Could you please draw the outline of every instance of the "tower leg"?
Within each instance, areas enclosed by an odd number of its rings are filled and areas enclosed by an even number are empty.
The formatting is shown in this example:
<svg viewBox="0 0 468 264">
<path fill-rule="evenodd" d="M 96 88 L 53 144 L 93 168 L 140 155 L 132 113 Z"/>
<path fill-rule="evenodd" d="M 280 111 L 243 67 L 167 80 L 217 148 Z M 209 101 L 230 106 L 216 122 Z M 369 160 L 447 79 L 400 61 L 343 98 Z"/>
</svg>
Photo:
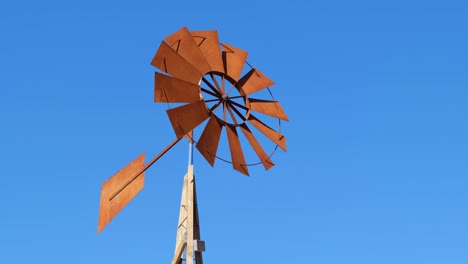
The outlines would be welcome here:
<svg viewBox="0 0 468 264">
<path fill-rule="evenodd" d="M 182 257 L 185 250 L 185 254 L 186 264 L 194 264 L 194 258 L 197 264 L 203 264 L 202 254 L 201 250 L 194 250 L 194 240 L 198 241 L 201 239 L 200 234 L 197 200 L 196 195 L 195 178 L 193 174 L 193 165 L 189 165 L 187 174 L 185 176 L 182 191 L 178 225 L 176 239 L 176 245 L 172 264 L 180 264 L 182 261 Z"/>
</svg>

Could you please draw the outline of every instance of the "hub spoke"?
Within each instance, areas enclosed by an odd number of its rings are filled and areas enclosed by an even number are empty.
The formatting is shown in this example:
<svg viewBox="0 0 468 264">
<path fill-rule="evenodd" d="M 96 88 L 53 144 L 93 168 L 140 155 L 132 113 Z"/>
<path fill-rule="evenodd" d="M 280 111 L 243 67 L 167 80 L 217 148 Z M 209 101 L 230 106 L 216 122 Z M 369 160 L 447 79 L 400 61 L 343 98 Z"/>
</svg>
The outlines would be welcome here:
<svg viewBox="0 0 468 264">
<path fill-rule="evenodd" d="M 203 77 L 202 79 L 205 84 L 208 85 L 209 88 L 215 93 L 219 95 L 221 95 L 217 89 L 209 82 Z"/>
</svg>

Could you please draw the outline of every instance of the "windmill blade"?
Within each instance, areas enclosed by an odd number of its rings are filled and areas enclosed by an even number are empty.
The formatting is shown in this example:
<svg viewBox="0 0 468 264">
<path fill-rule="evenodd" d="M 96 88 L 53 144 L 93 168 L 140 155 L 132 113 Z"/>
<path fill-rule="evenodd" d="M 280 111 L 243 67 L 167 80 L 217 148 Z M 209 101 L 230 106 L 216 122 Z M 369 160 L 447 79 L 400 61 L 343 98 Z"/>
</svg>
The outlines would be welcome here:
<svg viewBox="0 0 468 264">
<path fill-rule="evenodd" d="M 242 150 L 238 135 L 236 129 L 236 127 L 232 125 L 226 124 L 226 129 L 230 150 L 233 167 L 236 170 L 248 176 L 249 176 L 248 171 Z"/>
<path fill-rule="evenodd" d="M 221 54 L 220 45 L 217 30 L 209 30 L 207 31 L 192 31 L 191 34 L 194 40 L 197 44 L 199 48 L 202 52 L 210 67 L 211 71 L 222 73 L 224 73 L 224 69 L 223 62 Z"/>
<path fill-rule="evenodd" d="M 284 135 L 282 135 L 265 124 L 259 120 L 251 114 L 250 114 L 248 118 L 249 122 L 254 126 L 267 137 L 280 147 L 284 151 L 286 151 L 286 139 Z"/>
<path fill-rule="evenodd" d="M 98 224 L 98 233 L 101 232 L 104 228 L 142 189 L 144 185 L 144 160 L 145 154 L 143 153 L 138 157 L 102 184 L 101 192 L 100 205 Z M 139 172 L 143 172 L 139 175 L 138 174 Z M 135 175 L 138 175 L 135 179 Z"/>
<path fill-rule="evenodd" d="M 210 71 L 210 67 L 202 52 L 193 38 L 189 30 L 185 26 L 178 31 L 169 36 L 164 39 L 169 45 L 171 47 L 203 75 Z"/>
<path fill-rule="evenodd" d="M 251 110 L 265 114 L 271 116 L 287 121 L 289 121 L 289 120 L 279 102 L 277 101 L 273 101 L 257 99 L 249 98 L 250 108 Z"/>
<path fill-rule="evenodd" d="M 155 72 L 155 88 L 154 101 L 157 102 L 183 103 L 187 103 L 196 101 L 200 100 L 200 88 L 198 85 L 176 78 L 172 77 L 162 74 Z"/>
<path fill-rule="evenodd" d="M 250 130 L 245 123 L 244 123 L 239 126 L 241 130 L 254 150 L 257 155 L 260 159 L 265 169 L 266 170 L 267 170 L 274 166 L 274 163 L 272 162 L 267 154 L 256 139 Z"/>
<path fill-rule="evenodd" d="M 201 79 L 203 75 L 198 70 L 179 54 L 166 43 L 163 41 L 160 46 L 151 63 L 152 65 L 165 72 L 177 78 L 190 82 L 194 84 L 198 84 Z"/>
<path fill-rule="evenodd" d="M 200 101 L 195 102 L 171 109 L 167 111 L 170 121 L 172 125 L 177 138 L 181 138 L 200 124 L 210 116 L 209 112 L 204 101 L 200 99 Z"/>
<path fill-rule="evenodd" d="M 208 122 L 197 143 L 196 147 L 202 155 L 208 162 L 212 166 L 214 166 L 215 159 L 218 147 L 220 137 L 222 129 L 222 124 L 218 120 L 214 114 L 212 114 Z"/>
<path fill-rule="evenodd" d="M 253 68 L 245 75 L 239 81 L 237 85 L 238 88 L 246 95 L 248 95 L 274 85 L 275 84 L 272 80 L 267 77 L 257 69 Z"/>
<path fill-rule="evenodd" d="M 232 82 L 235 83 L 239 80 L 241 74 L 248 55 L 248 52 L 235 47 L 225 43 L 222 43 L 222 56 L 224 65 L 224 69 L 226 74 L 233 79 Z"/>
</svg>

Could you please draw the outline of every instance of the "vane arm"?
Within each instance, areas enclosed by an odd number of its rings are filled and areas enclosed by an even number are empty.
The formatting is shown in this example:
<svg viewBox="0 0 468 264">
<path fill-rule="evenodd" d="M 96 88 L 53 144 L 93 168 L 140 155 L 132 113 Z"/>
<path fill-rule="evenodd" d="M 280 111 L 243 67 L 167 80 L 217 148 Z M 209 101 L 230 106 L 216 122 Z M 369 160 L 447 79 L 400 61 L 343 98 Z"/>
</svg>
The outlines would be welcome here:
<svg viewBox="0 0 468 264">
<path fill-rule="evenodd" d="M 160 158 L 168 151 L 177 143 L 184 137 L 181 137 L 176 139 L 172 142 L 164 149 L 151 160 L 145 167 L 134 176 L 119 189 L 112 195 L 110 196 L 109 201 L 110 201 L 114 198 L 121 192 L 136 179 L 144 172 L 150 167 Z"/>
</svg>

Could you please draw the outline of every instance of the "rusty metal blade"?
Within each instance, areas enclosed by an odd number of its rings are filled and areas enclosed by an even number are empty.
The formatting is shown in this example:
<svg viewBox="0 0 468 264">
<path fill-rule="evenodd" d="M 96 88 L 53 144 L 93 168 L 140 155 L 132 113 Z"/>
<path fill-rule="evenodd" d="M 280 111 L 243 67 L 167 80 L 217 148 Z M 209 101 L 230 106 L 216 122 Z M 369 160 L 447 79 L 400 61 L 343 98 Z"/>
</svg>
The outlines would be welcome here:
<svg viewBox="0 0 468 264">
<path fill-rule="evenodd" d="M 222 43 L 222 54 L 225 72 L 233 80 L 229 80 L 234 83 L 238 81 L 242 72 L 245 63 L 248 55 L 248 52 L 235 47 L 225 43 Z"/>
<path fill-rule="evenodd" d="M 284 135 L 282 135 L 265 124 L 259 120 L 251 114 L 250 114 L 248 119 L 252 125 L 253 125 L 261 132 L 267 137 L 280 147 L 282 149 L 286 152 L 286 139 Z"/>
<path fill-rule="evenodd" d="M 222 73 L 224 73 L 224 68 L 221 53 L 220 45 L 217 30 L 209 30 L 207 31 L 192 31 L 191 34 L 194 40 L 202 52 L 210 67 L 211 71 Z"/>
<path fill-rule="evenodd" d="M 254 111 L 258 112 L 271 116 L 287 121 L 289 121 L 289 120 L 281 106 L 279 102 L 277 101 L 272 101 L 257 99 L 249 98 L 250 105 L 250 109 Z"/>
<path fill-rule="evenodd" d="M 162 74 L 155 72 L 155 90 L 154 101 L 156 102 L 187 103 L 196 101 L 200 100 L 200 88 L 198 85 L 179 79 Z"/>
<path fill-rule="evenodd" d="M 265 169 L 267 170 L 274 166 L 274 163 L 272 162 L 267 154 L 256 139 L 250 130 L 245 123 L 244 123 L 239 126 L 241 130 L 251 145 L 257 155 L 260 159 Z"/>
<path fill-rule="evenodd" d="M 248 95 L 274 85 L 275 84 L 272 80 L 267 77 L 257 69 L 253 68 L 245 75 L 241 78 L 236 86 L 246 95 Z"/>
<path fill-rule="evenodd" d="M 171 35 L 165 38 L 166 43 L 186 60 L 203 75 L 210 71 L 210 67 L 204 55 L 198 45 L 193 38 L 189 30 L 185 26 L 179 30 Z M 219 45 L 218 48 L 219 51 Z"/>
<path fill-rule="evenodd" d="M 210 116 L 209 112 L 204 101 L 199 101 L 188 104 L 175 108 L 167 110 L 167 113 L 177 138 L 182 137 L 193 129 L 200 124 Z"/>
<path fill-rule="evenodd" d="M 236 128 L 232 125 L 226 124 L 226 129 L 230 150 L 233 167 L 236 170 L 248 176 L 248 171 L 244 157 L 239 139 Z"/>
<path fill-rule="evenodd" d="M 222 129 L 222 125 L 215 116 L 214 113 L 209 120 L 205 128 L 200 137 L 196 146 L 202 155 L 208 162 L 212 167 L 214 164 L 218 147 L 220 137 Z"/>
<path fill-rule="evenodd" d="M 101 232 L 104 228 L 141 190 L 144 185 L 144 173 L 141 173 L 137 178 L 132 180 L 133 177 L 144 169 L 144 160 L 145 154 L 143 153 L 129 164 L 119 171 L 102 184 L 98 225 L 98 232 Z M 120 192 L 111 199 L 111 198 L 118 190 Z M 122 190 L 122 186 L 126 186 Z M 132 181 L 128 184 L 131 179 Z"/>
<path fill-rule="evenodd" d="M 194 84 L 198 84 L 204 74 L 201 73 L 185 59 L 173 49 L 169 45 L 163 41 L 160 46 L 158 50 L 151 63 L 152 65 L 165 72 L 179 79 L 185 80 Z"/>
</svg>

